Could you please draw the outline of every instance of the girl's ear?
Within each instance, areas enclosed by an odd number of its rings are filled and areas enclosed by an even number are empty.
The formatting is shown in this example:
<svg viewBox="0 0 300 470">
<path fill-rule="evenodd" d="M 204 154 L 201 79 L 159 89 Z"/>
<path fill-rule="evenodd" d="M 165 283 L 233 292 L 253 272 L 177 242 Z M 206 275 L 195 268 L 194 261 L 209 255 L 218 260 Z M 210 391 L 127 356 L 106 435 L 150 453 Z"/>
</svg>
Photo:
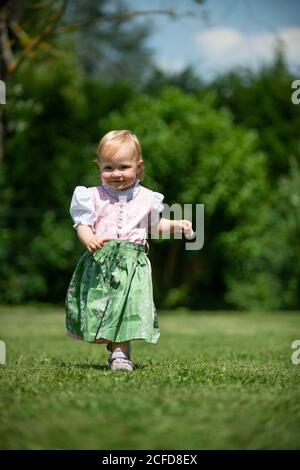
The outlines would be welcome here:
<svg viewBox="0 0 300 470">
<path fill-rule="evenodd" d="M 141 180 L 143 177 L 143 165 L 144 161 L 141 159 L 140 159 L 137 165 L 138 171 L 138 178 Z"/>
</svg>

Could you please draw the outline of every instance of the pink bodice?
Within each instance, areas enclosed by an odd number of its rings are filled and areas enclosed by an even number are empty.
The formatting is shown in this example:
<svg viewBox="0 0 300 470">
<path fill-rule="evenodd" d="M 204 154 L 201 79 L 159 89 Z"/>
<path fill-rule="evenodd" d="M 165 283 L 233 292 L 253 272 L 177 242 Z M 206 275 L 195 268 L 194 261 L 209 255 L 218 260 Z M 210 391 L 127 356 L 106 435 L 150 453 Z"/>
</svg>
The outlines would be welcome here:
<svg viewBox="0 0 300 470">
<path fill-rule="evenodd" d="M 90 225 L 94 233 L 98 236 L 116 238 L 130 241 L 137 243 L 145 244 L 151 226 L 159 224 L 159 214 L 164 208 L 162 201 L 164 197 L 161 193 L 155 192 L 139 184 L 134 193 L 133 198 L 127 201 L 126 196 L 121 196 L 117 199 L 106 192 L 102 185 L 100 186 L 87 188 L 83 186 L 76 187 L 72 199 L 70 210 L 74 223 L 73 227 L 75 228 L 80 224 Z"/>
</svg>

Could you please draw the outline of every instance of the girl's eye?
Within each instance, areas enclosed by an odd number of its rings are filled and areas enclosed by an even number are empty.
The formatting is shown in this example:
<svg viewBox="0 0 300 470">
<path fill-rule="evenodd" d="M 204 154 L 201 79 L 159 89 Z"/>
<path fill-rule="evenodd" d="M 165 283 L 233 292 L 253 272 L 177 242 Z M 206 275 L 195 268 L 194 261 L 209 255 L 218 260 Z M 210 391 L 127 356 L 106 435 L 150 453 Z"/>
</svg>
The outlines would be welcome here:
<svg viewBox="0 0 300 470">
<path fill-rule="evenodd" d="M 109 166 L 106 167 L 104 167 L 103 170 L 110 170 L 113 168 Z M 122 166 L 121 169 L 126 169 L 130 167 L 127 166 Z"/>
</svg>

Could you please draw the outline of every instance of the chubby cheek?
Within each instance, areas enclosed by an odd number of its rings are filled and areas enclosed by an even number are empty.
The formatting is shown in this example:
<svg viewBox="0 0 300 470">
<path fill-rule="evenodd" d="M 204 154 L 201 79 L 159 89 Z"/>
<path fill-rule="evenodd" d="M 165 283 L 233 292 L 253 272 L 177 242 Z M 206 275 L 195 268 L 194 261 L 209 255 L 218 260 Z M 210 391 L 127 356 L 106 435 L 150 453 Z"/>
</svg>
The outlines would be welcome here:
<svg viewBox="0 0 300 470">
<path fill-rule="evenodd" d="M 134 179 L 136 175 L 136 173 L 131 169 L 132 170 L 128 170 L 123 173 L 123 177 L 127 179 Z"/>
<path fill-rule="evenodd" d="M 101 178 L 104 182 L 105 181 L 109 180 L 110 176 L 110 173 L 106 172 L 102 172 L 101 174 L 100 172 L 100 180 Z"/>
</svg>

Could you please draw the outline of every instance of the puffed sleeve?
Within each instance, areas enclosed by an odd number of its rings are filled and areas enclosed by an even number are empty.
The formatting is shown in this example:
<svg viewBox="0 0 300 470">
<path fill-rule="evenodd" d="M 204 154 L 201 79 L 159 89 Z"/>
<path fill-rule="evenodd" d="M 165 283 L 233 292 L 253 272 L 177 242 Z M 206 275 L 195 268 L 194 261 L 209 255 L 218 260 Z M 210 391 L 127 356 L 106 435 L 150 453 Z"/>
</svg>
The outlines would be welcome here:
<svg viewBox="0 0 300 470">
<path fill-rule="evenodd" d="M 97 218 L 95 209 L 94 204 L 91 193 L 87 187 L 81 186 L 77 186 L 74 191 L 73 194 L 70 207 L 70 214 L 74 222 L 73 228 L 76 229 L 79 224 L 89 225 L 95 233 L 94 226 Z"/>
<path fill-rule="evenodd" d="M 163 203 L 162 202 L 165 196 L 161 193 L 153 191 L 150 218 L 150 225 L 156 225 L 158 224 L 160 219 L 159 214 L 159 213 L 163 211 L 164 207 Z"/>
</svg>

